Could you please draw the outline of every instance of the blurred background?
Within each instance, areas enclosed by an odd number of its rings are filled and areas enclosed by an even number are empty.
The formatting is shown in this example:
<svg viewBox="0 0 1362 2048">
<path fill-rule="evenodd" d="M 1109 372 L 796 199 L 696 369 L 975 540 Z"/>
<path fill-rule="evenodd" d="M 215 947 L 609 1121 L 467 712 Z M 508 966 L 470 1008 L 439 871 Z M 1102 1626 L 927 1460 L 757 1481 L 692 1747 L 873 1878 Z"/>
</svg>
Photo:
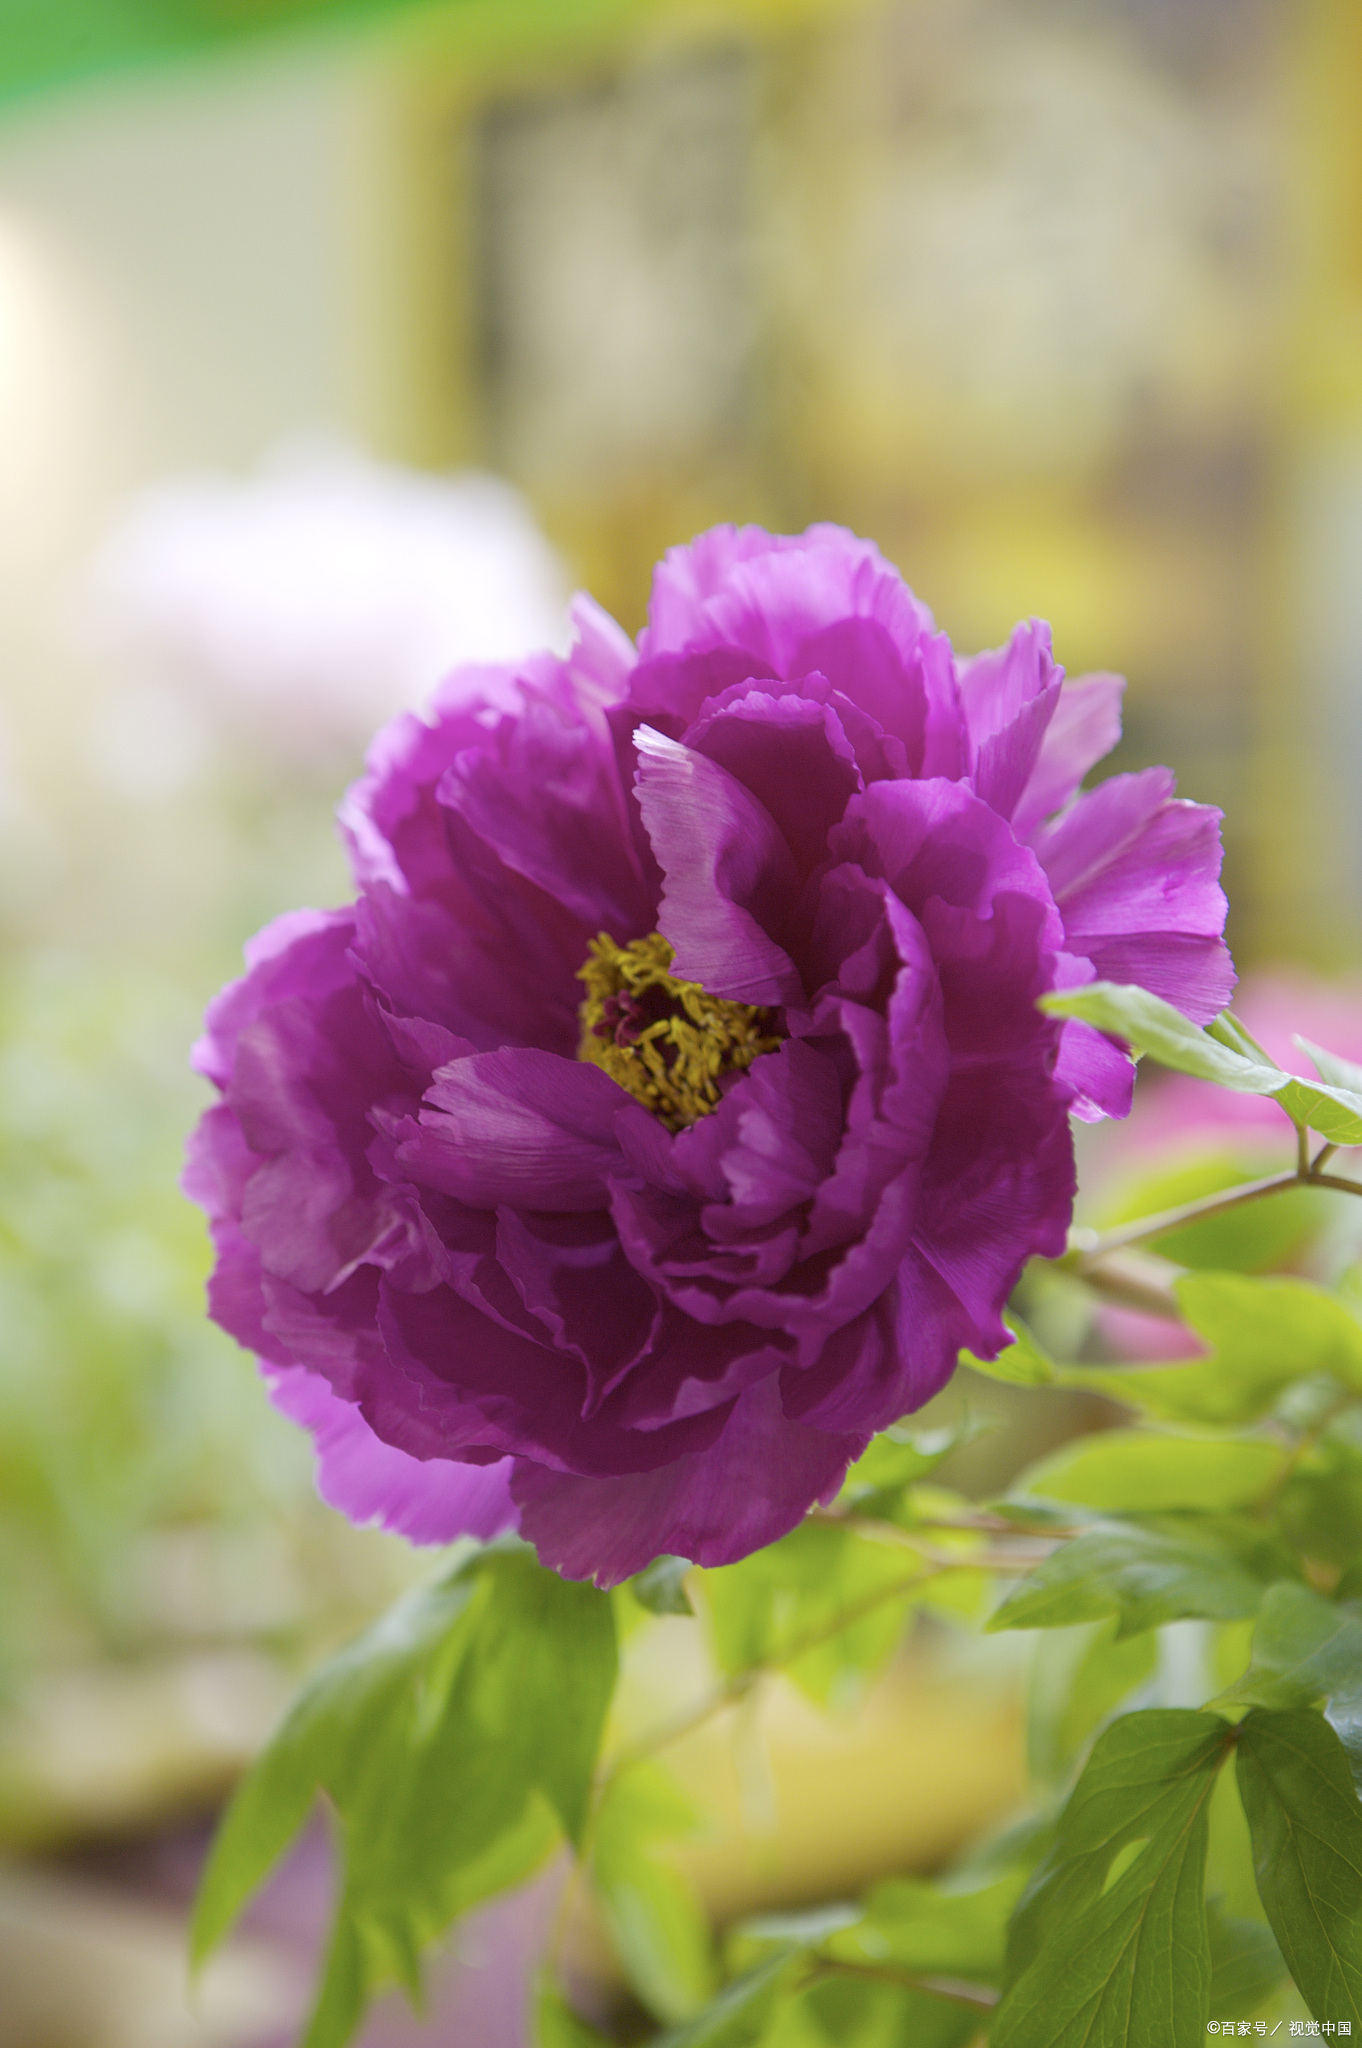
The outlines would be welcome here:
<svg viewBox="0 0 1362 2048">
<path fill-rule="evenodd" d="M 1362 13 L 1351 0 L 445 0 L 417 6 L 257 0 L 0 0 L 0 2013 L 0 2048 L 279 2048 L 293 2038 L 327 1890 L 325 1843 L 311 1841 L 191 2004 L 181 1966 L 181 1912 L 214 1808 L 308 1666 L 427 1565 L 394 1541 L 351 1530 L 314 1501 L 307 1446 L 265 1407 L 248 1361 L 202 1319 L 203 1232 L 174 1189 L 183 1137 L 203 1098 L 185 1063 L 202 1007 L 265 918 L 347 893 L 329 816 L 374 726 L 453 664 L 561 640 L 565 595 L 584 583 L 634 631 L 657 554 L 713 520 L 843 521 L 878 540 L 965 651 L 998 643 L 1022 614 L 1047 615 L 1065 665 L 1128 673 L 1127 734 L 1113 766 L 1174 765 L 1184 794 L 1225 806 L 1232 938 L 1241 966 L 1290 959 L 1336 973 L 1362 954 Z M 973 1665 L 957 1642 L 833 1725 L 777 1700 L 766 1791 L 753 1793 L 722 1743 L 686 1766 L 718 1816 L 691 1861 L 715 1912 L 835 1891 L 886 1868 L 927 1867 L 1018 1798 L 1022 1768 L 1014 1650 Z M 558 1879 L 482 1920 L 450 1957 L 429 2024 L 382 2012 L 369 2040 L 521 2041 L 520 1984 Z M 666 1623 L 632 1682 L 645 1701 L 694 1653 Z M 1041 1448 L 1005 1430 L 981 1488 Z M 935 1756 L 932 1797 L 900 1764 L 906 1747 Z"/>
</svg>

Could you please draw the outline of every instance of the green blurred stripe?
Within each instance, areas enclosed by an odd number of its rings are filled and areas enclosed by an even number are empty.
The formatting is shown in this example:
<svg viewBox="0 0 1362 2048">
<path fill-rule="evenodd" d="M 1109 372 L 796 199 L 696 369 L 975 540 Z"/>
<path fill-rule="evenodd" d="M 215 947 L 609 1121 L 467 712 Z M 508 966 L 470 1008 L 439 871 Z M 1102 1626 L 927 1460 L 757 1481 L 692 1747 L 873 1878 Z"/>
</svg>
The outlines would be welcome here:
<svg viewBox="0 0 1362 2048">
<path fill-rule="evenodd" d="M 370 20 L 385 15 L 414 11 L 411 0 L 0 0 L 0 101 L 10 100 L 97 73 L 241 44 L 280 31 Z M 488 0 L 444 0 L 444 10 L 461 13 L 489 10 Z"/>
</svg>

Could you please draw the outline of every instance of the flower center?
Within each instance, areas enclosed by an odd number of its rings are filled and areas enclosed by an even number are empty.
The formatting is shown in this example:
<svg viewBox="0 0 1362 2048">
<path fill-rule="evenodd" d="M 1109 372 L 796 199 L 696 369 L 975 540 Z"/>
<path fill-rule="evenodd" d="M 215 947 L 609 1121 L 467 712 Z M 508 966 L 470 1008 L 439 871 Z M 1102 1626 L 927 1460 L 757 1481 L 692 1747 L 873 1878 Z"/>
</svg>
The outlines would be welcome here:
<svg viewBox="0 0 1362 2048">
<path fill-rule="evenodd" d="M 673 1131 L 689 1126 L 718 1105 L 723 1075 L 748 1068 L 759 1055 L 776 1050 L 782 1041 L 773 1010 L 714 997 L 699 984 L 678 979 L 668 972 L 674 949 L 659 932 L 621 947 L 603 932 L 591 944 L 586 961 L 576 974 L 588 991 L 578 1010 L 582 1028 L 577 1057 L 598 1065 Z"/>
</svg>

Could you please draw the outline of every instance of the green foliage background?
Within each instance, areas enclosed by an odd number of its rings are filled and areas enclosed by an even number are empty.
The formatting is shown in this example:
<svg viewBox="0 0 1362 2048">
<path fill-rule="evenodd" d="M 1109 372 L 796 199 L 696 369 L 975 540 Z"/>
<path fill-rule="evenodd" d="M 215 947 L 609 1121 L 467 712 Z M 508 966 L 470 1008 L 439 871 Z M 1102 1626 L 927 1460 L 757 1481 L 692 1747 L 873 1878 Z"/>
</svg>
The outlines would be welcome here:
<svg viewBox="0 0 1362 2048">
<path fill-rule="evenodd" d="M 1278 2032 L 1287 2015 L 1362 2034 L 1362 1336 L 1355 1269 L 1319 1280 L 1261 1272 L 1263 1204 L 1362 1188 L 1330 1167 L 1336 1146 L 1362 1143 L 1362 1072 L 1316 1049 L 1318 1084 L 1285 1076 L 1228 1016 L 1203 1033 L 1143 991 L 1099 986 L 1050 1000 L 1182 1070 L 1279 1101 L 1298 1137 L 1297 1162 L 1269 1182 L 1209 1192 L 1187 1213 L 1077 1235 L 1065 1259 L 1029 1270 L 1017 1295 L 1013 1345 L 996 1362 L 962 1358 L 960 1377 L 1099 1392 L 1111 1405 L 1101 1426 L 1035 1461 L 1001 1497 L 979 1502 L 940 1483 L 966 1427 L 889 1430 L 852 1469 L 840 1497 L 768 1549 L 721 1571 L 664 1558 L 615 1595 L 558 1581 L 517 1540 L 467 1548 L 315 1677 L 243 1784 L 218 1839 L 199 1902 L 196 1951 L 212 1947 L 323 1792 L 335 1816 L 344 1875 L 330 1955 L 305 2048 L 341 2048 L 373 1994 L 395 1982 L 419 1993 L 420 1954 L 466 1906 L 522 1879 L 565 1844 L 607 1927 L 634 2002 L 599 2027 L 576 2011 L 550 1960 L 536 2009 L 540 2048 L 647 2039 L 675 2048 L 1180 2048 L 1221 2032 Z M 1032 1804 L 1008 1831 L 935 1879 L 895 1878 L 856 1899 L 740 1924 L 717 1943 L 678 1870 L 656 1852 L 691 1819 L 666 1759 L 677 1738 L 782 1672 L 825 1712 L 881 1672 L 926 1612 L 939 1628 L 1037 1634 L 1031 1712 Z M 684 1613 L 704 1632 L 718 1677 L 715 1691 L 628 1740 L 609 1721 L 619 1637 Z M 1197 1339 L 1201 1355 L 1180 1363 L 1104 1365 L 1063 1353 L 1078 1298 L 1092 1311 L 1132 1291 Z M 1219 1268 L 1192 1270 L 1149 1252 L 1215 1222 Z M 1180 1645 L 1182 1657 L 1183 1702 L 1168 1699 L 1167 1668 Z"/>
</svg>

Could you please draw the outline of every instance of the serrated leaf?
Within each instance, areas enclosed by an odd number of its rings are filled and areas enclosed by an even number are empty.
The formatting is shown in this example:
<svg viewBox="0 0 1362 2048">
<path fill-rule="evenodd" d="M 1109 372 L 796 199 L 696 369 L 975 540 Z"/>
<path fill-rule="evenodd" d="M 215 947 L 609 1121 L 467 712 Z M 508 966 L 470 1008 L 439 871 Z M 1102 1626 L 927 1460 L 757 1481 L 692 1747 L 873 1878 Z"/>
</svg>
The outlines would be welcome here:
<svg viewBox="0 0 1362 2048">
<path fill-rule="evenodd" d="M 1178 1437 L 1134 1429 L 1105 1431 L 1077 1439 L 1027 1471 L 1017 1489 L 1046 1498 L 1118 1512 L 1155 1513 L 1181 1509 L 1212 1512 L 1252 1506 L 1268 1492 L 1288 1467 L 1287 1455 L 1281 1448 L 1265 1441 Z"/>
<path fill-rule="evenodd" d="M 990 1378 L 1011 1384 L 1034 1386 L 1054 1384 L 1059 1377 L 1057 1368 L 1026 1324 L 1009 1310 L 1004 1315 L 1004 1322 L 1016 1340 L 992 1360 L 982 1359 L 962 1348 L 958 1363 Z"/>
<path fill-rule="evenodd" d="M 1118 1639 L 1179 1618 L 1242 1619 L 1258 1613 L 1264 1586 L 1214 1535 L 1112 1521 L 1098 1525 L 1062 1545 L 1010 1592 L 986 1625 L 989 1630 L 1059 1627 L 1116 1615 Z"/>
<path fill-rule="evenodd" d="M 666 1555 L 658 1558 L 628 1582 L 634 1598 L 649 1612 L 659 1615 L 694 1615 L 694 1610 L 685 1587 L 686 1577 L 693 1568 L 691 1561 L 681 1557 Z"/>
<path fill-rule="evenodd" d="M 1061 1816 L 1055 1844 L 1039 1866 L 1014 1917 L 1009 1948 L 1010 1981 L 990 2034 L 991 2048 L 1190 2048 L 1204 2039 L 1211 1977 L 1210 1947 L 1203 1892 L 1208 1802 L 1231 1739 L 1227 1725 L 1203 1714 L 1153 1709 L 1121 1718 L 1102 1735 Z"/>
<path fill-rule="evenodd" d="M 1305 1585 L 1285 1582 L 1267 1590 L 1252 1643 L 1250 1668 L 1243 1677 L 1219 1697 L 1222 1704 L 1247 1704 L 1276 1709 L 1308 1706 L 1319 1700 L 1362 1698 L 1362 1618 L 1336 1606 Z"/>
<path fill-rule="evenodd" d="M 1066 1371 L 1065 1382 L 1091 1387 L 1168 1420 L 1230 1425 L 1253 1420 L 1271 1409 L 1285 1388 L 1296 1380 L 1326 1372 L 1346 1387 L 1362 1392 L 1362 1324 L 1339 1299 L 1300 1280 L 1198 1272 L 1175 1282 L 1174 1291 L 1184 1320 L 1211 1348 L 1211 1356 L 1183 1364 Z"/>
<path fill-rule="evenodd" d="M 726 1987 L 708 2007 L 685 2024 L 656 2038 L 651 2048 L 753 2048 L 774 2011 L 797 1986 L 808 1965 L 798 1951 L 778 1953 Z"/>
<path fill-rule="evenodd" d="M 214 1844 L 196 1908 L 193 1947 L 200 1959 L 219 1938 L 310 1810 L 318 1790 L 328 1793 L 337 1816 L 344 1878 L 322 1988 L 306 2038 L 307 2048 L 340 2048 L 374 1991 L 393 1981 L 418 1989 L 421 1951 L 475 1900 L 521 1880 L 541 1862 L 561 1832 L 579 1836 L 616 1663 L 613 1611 L 608 1597 L 545 1572 L 520 1545 L 502 1544 L 465 1560 L 407 1598 L 317 1674 L 243 1781 Z"/>
<path fill-rule="evenodd" d="M 1137 985 L 1096 982 L 1082 988 L 1053 992 L 1040 998 L 1038 1006 L 1051 1015 L 1080 1019 L 1148 1054 L 1166 1066 L 1243 1092 L 1275 1099 L 1292 1120 L 1340 1144 L 1362 1144 L 1362 1096 L 1347 1088 L 1305 1081 L 1283 1072 L 1260 1054 L 1239 1049 L 1251 1043 L 1237 1021 L 1227 1016 L 1204 1032 L 1167 1003 Z"/>
<path fill-rule="evenodd" d="M 665 2024 L 684 2020 L 703 2007 L 715 1988 L 710 1926 L 699 1899 L 679 1869 L 655 1852 L 661 1842 L 694 1832 L 699 1820 L 693 1805 L 659 1765 L 639 1761 L 617 1772 L 608 1782 L 593 1820 L 589 1871 L 617 1954 L 631 1985 L 646 2006 Z"/>
<path fill-rule="evenodd" d="M 779 1665 L 819 1704 L 850 1694 L 884 1666 L 902 1636 L 905 1611 L 927 1571 L 909 1548 L 833 1521 L 808 1519 L 776 1543 L 737 1564 L 695 1574 L 718 1663 L 728 1676 L 760 1666 Z M 820 1638 L 812 1648 L 795 1656 L 798 1645 Z"/>
<path fill-rule="evenodd" d="M 1310 2010 L 1321 2020 L 1349 2020 L 1362 2031 L 1362 1816 L 1343 1746 L 1323 1717 L 1304 1708 L 1282 1712 L 1253 1711 L 1241 1724 L 1237 1763 L 1238 1784 L 1251 1832 L 1259 1893 L 1282 1954 Z"/>
</svg>

